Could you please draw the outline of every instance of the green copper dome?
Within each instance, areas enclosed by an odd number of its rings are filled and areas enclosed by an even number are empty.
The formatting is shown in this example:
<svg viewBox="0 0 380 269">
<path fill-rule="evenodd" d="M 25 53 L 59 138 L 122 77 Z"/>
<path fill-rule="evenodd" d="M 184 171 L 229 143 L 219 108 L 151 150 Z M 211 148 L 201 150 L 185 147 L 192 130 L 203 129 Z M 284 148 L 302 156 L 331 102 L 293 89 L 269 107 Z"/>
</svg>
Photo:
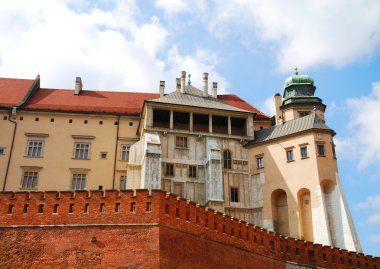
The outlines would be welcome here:
<svg viewBox="0 0 380 269">
<path fill-rule="evenodd" d="M 286 79 L 285 84 L 285 88 L 293 84 L 309 84 L 314 85 L 314 81 L 310 76 L 306 75 L 300 75 L 296 73 L 297 74 L 293 75 Z"/>
<path fill-rule="evenodd" d="M 314 85 L 314 81 L 310 76 L 306 75 L 301 75 L 296 72 L 295 74 L 285 80 L 284 93 L 283 97 L 286 100 L 290 98 L 295 98 L 310 97 L 314 96 L 314 93 L 316 88 Z"/>
</svg>

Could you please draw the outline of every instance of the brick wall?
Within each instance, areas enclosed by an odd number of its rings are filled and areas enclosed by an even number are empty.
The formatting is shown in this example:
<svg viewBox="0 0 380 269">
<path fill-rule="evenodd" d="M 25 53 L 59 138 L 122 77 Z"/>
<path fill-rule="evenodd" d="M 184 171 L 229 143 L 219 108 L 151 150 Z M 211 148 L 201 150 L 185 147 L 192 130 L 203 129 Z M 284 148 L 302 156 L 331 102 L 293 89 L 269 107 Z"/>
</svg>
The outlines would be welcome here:
<svg viewBox="0 0 380 269">
<path fill-rule="evenodd" d="M 150 268 L 284 268 L 287 261 L 305 265 L 326 268 L 359 268 L 380 269 L 380 260 L 374 257 L 284 237 L 172 195 L 159 191 L 139 190 L 135 192 L 131 191 L 58 192 L 0 193 L 0 268 L 42 267 L 49 267 Z"/>
</svg>

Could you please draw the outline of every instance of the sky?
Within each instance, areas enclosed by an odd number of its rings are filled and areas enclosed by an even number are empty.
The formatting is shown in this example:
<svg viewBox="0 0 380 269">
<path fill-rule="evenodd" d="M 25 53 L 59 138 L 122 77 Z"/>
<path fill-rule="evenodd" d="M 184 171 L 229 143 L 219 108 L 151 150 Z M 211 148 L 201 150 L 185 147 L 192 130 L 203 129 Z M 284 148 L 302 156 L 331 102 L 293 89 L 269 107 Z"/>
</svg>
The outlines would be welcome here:
<svg viewBox="0 0 380 269">
<path fill-rule="evenodd" d="M 285 79 L 294 73 L 293 67 L 298 66 L 300 74 L 307 74 L 314 78 L 317 96 L 327 105 L 326 121 L 337 133 L 334 139 L 336 144 L 340 177 L 364 252 L 371 255 L 380 256 L 380 0 L 288 0 L 234 0 L 151 0 L 100 0 L 96 1 L 82 0 L 13 0 L 2 2 L 0 6 L 0 77 L 34 78 L 37 74 L 41 74 L 41 86 L 45 88 L 73 89 L 76 75 L 82 77 L 84 89 L 144 92 L 158 92 L 159 80 L 165 80 L 168 92 L 174 90 L 176 78 L 182 69 L 191 74 L 192 85 L 202 88 L 202 72 L 208 72 L 210 81 L 218 82 L 219 92 L 236 94 L 269 115 L 273 115 L 274 111 L 272 96 L 277 92 L 282 93 Z"/>
</svg>

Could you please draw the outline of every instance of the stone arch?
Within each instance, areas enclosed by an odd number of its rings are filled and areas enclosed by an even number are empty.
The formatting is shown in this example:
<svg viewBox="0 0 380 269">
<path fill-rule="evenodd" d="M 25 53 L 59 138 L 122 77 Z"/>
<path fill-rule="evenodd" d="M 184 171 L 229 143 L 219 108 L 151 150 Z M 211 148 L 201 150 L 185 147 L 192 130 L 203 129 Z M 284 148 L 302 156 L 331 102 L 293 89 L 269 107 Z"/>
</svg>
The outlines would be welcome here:
<svg viewBox="0 0 380 269">
<path fill-rule="evenodd" d="M 282 189 L 278 189 L 274 191 L 273 191 L 271 196 L 273 221 L 274 231 L 282 235 L 289 236 L 290 232 L 289 228 L 289 224 L 288 205 L 287 196 L 286 192 Z"/>
<path fill-rule="evenodd" d="M 313 242 L 314 241 L 313 230 L 312 209 L 311 197 L 310 190 L 306 188 L 303 188 L 298 191 L 297 195 L 298 201 L 299 216 L 299 220 L 301 235 L 301 239 Z"/>
</svg>

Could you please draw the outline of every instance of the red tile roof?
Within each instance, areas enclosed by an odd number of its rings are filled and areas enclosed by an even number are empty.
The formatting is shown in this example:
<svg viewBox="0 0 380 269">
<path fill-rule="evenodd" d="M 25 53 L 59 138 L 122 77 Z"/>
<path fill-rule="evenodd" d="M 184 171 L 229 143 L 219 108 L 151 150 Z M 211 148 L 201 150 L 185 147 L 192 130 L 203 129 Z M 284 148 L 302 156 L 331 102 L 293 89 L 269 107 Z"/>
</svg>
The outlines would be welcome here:
<svg viewBox="0 0 380 269">
<path fill-rule="evenodd" d="M 256 108 L 246 102 L 242 99 L 236 95 L 232 94 L 226 94 L 224 95 L 218 95 L 218 99 L 227 104 L 235 107 L 250 111 L 256 113 L 257 113 L 255 119 L 262 120 L 271 120 L 271 118 Z"/>
<path fill-rule="evenodd" d="M 22 101 L 34 81 L 33 79 L 22 79 L 4 78 L 0 78 L 0 107 L 12 107 L 16 105 Z"/>
<path fill-rule="evenodd" d="M 92 113 L 106 113 L 139 115 L 143 106 L 144 100 L 158 98 L 160 94 L 150 93 L 120 92 L 98 91 L 83 91 L 78 95 L 74 95 L 74 90 L 47 89 L 41 88 L 34 95 L 24 108 L 28 109 L 39 110 L 70 111 Z"/>
<path fill-rule="evenodd" d="M 74 90 L 52 89 L 41 88 L 37 89 L 29 101 L 23 107 L 24 109 L 54 111 L 68 111 L 73 112 L 96 113 L 128 114 L 133 115 L 140 115 L 143 104 L 145 100 L 154 99 L 159 97 L 158 93 L 115 92 L 105 91 L 93 91 L 87 90 L 83 91 L 78 95 L 74 95 Z M 24 79 L 18 79 L 0 78 L 0 107 L 11 107 L 16 105 L 22 101 L 28 91 L 34 80 Z M 270 118 L 266 115 L 237 96 L 232 94 L 218 95 L 218 99 L 227 104 L 235 107 L 257 113 L 256 119 L 263 120 L 270 120 Z"/>
</svg>

